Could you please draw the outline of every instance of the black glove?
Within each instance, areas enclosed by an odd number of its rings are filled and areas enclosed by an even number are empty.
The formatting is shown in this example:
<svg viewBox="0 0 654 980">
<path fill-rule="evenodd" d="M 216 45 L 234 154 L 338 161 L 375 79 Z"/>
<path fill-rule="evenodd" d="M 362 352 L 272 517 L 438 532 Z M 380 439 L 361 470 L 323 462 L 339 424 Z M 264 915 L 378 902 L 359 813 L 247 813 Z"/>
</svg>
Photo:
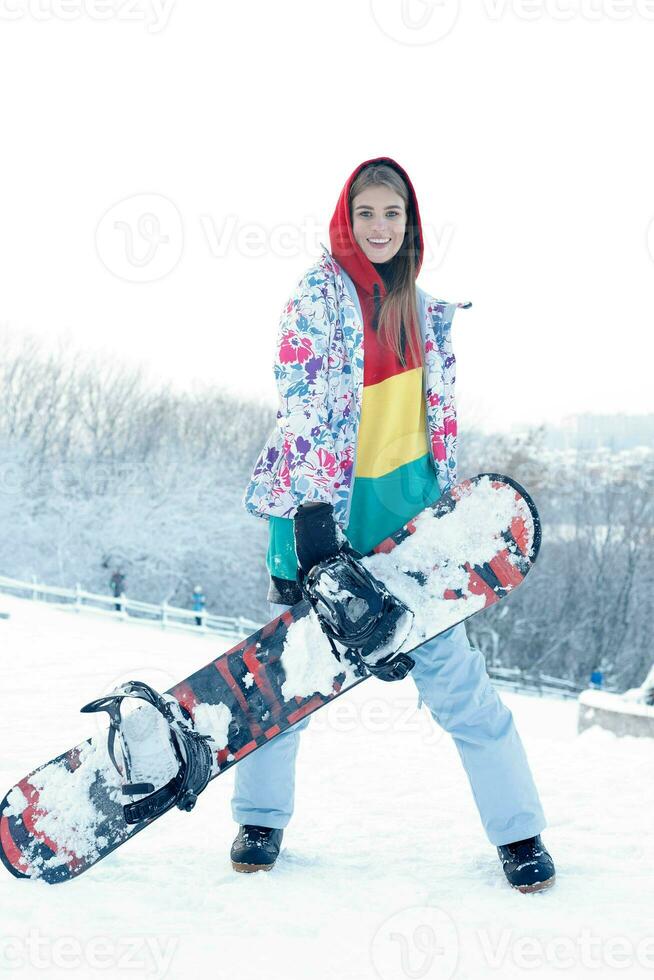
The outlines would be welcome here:
<svg viewBox="0 0 654 980">
<path fill-rule="evenodd" d="M 343 533 L 338 531 L 334 517 L 332 504 L 322 502 L 318 504 L 300 505 L 297 509 L 294 519 L 294 530 L 295 546 L 298 563 L 298 580 L 301 586 L 304 578 L 314 565 L 321 561 L 332 557 L 342 551 L 347 553 L 356 559 L 361 559 L 364 555 L 353 548 Z"/>
<path fill-rule="evenodd" d="M 341 546 L 338 541 L 332 503 L 322 503 L 311 505 L 300 505 L 297 509 L 294 519 L 294 527 L 295 545 L 299 569 L 299 576 L 300 582 L 314 565 L 323 560 L 332 557 L 337 554 Z"/>
</svg>

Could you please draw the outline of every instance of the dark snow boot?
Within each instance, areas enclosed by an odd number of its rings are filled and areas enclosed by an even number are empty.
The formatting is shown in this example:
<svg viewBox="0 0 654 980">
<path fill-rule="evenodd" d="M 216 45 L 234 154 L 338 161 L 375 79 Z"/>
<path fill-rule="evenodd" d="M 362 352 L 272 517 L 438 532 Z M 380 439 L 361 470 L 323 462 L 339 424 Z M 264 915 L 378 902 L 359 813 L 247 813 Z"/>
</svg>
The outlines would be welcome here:
<svg viewBox="0 0 654 980">
<path fill-rule="evenodd" d="M 259 870 L 271 870 L 278 856 L 283 835 L 283 830 L 263 826 L 247 825 L 239 825 L 239 832 L 231 847 L 231 859 L 234 870 L 240 872 L 253 872 Z"/>
<path fill-rule="evenodd" d="M 498 846 L 497 850 L 507 879 L 512 886 L 524 893 L 539 891 L 554 884 L 555 878 L 555 868 L 552 858 L 542 842 L 540 835 L 504 845 Z"/>
</svg>

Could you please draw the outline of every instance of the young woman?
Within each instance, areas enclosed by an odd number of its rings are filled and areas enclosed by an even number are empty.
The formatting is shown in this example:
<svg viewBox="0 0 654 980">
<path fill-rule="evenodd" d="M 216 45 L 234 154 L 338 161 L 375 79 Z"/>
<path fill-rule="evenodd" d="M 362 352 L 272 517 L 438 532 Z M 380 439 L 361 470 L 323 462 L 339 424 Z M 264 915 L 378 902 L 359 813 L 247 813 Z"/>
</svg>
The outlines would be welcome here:
<svg viewBox="0 0 654 980">
<path fill-rule="evenodd" d="M 451 323 L 458 304 L 439 302 L 415 285 L 425 252 L 418 203 L 409 175 L 393 159 L 384 156 L 360 163 L 345 183 L 330 223 L 331 254 L 327 248 L 300 280 L 282 313 L 274 369 L 280 400 L 276 426 L 260 455 L 242 501 L 249 512 L 269 521 L 268 569 L 270 616 L 279 615 L 301 598 L 298 576 L 345 543 L 364 554 L 438 498 L 456 479 L 456 421 Z M 481 653 L 471 648 L 462 623 L 412 651 L 416 663 L 410 674 L 436 722 L 454 737 L 488 838 L 497 849 L 508 881 L 523 891 L 534 891 L 554 882 L 554 865 L 539 836 L 546 821 L 513 717 L 490 682 Z M 295 760 L 301 731 L 309 725 L 310 715 L 237 765 L 231 814 L 240 826 L 230 854 L 236 871 L 272 868 L 293 809 Z"/>
</svg>

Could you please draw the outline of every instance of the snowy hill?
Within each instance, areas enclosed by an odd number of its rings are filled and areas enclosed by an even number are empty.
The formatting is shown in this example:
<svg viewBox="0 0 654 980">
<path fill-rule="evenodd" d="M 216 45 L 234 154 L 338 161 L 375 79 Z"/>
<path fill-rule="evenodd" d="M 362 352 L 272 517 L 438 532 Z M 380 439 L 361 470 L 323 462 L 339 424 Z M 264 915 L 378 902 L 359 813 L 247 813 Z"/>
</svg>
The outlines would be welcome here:
<svg viewBox="0 0 654 980">
<path fill-rule="evenodd" d="M 557 885 L 531 897 L 511 890 L 483 830 L 453 741 L 434 724 L 409 678 L 396 685 L 371 680 L 317 713 L 302 738 L 297 767 L 296 813 L 285 833 L 280 859 L 272 872 L 240 876 L 231 870 L 228 850 L 236 831 L 229 805 L 234 773 L 229 772 L 210 785 L 192 814 L 171 813 L 78 880 L 59 886 L 14 880 L 0 866 L 0 966 L 13 976 L 193 978 L 203 971 L 220 978 L 335 978 L 349 980 L 426 977 L 478 980 L 485 977 L 650 977 L 654 968 L 654 741 L 616 736 L 595 727 L 576 735 L 577 703 L 500 692 L 517 719 L 549 822 L 542 836 L 557 865 Z M 164 690 L 232 645 L 236 640 L 168 632 L 142 623 L 113 622 L 0 594 L 0 608 L 11 616 L 0 620 L 0 795 L 34 766 L 87 737 L 97 720 L 79 714 L 79 706 L 133 676 Z"/>
</svg>

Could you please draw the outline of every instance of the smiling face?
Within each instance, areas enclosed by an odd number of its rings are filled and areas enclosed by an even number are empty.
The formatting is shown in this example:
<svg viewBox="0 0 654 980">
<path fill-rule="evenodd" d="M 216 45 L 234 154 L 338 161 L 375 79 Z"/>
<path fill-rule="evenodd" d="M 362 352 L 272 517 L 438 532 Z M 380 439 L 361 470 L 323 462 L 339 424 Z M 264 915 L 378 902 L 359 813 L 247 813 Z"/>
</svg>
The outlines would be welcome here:
<svg viewBox="0 0 654 980">
<path fill-rule="evenodd" d="M 400 195 L 392 189 L 382 184 L 370 185 L 354 197 L 352 204 L 352 224 L 354 237 L 363 252 L 372 262 L 381 263 L 390 260 L 399 250 L 404 239 L 407 221 L 406 207 Z"/>
</svg>

